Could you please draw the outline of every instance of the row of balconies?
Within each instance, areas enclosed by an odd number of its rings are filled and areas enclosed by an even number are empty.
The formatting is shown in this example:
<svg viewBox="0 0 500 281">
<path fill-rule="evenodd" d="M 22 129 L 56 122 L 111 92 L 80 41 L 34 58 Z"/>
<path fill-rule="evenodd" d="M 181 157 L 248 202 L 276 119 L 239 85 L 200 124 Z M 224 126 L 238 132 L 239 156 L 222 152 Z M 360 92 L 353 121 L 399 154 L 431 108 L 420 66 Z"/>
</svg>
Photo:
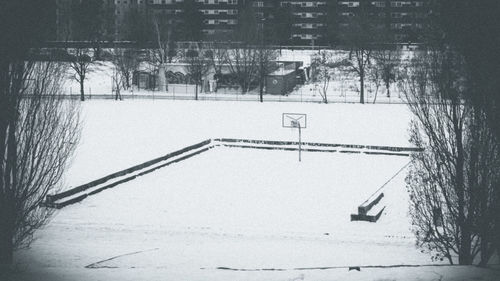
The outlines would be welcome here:
<svg viewBox="0 0 500 281">
<path fill-rule="evenodd" d="M 379 12 L 377 13 L 371 13 L 367 16 L 378 18 L 389 18 L 387 17 L 394 19 L 422 19 L 426 18 L 427 15 L 423 13 L 417 12 L 393 12 L 389 13 L 383 12 Z M 338 14 L 342 17 L 353 17 L 355 16 L 355 12 L 341 12 Z"/>
<path fill-rule="evenodd" d="M 353 8 L 357 8 L 367 2 L 369 3 L 371 7 L 382 8 L 391 7 L 395 8 L 410 7 L 424 7 L 427 0 L 423 1 L 421 0 L 419 1 L 365 1 L 338 1 L 338 5 L 344 7 Z"/>
</svg>

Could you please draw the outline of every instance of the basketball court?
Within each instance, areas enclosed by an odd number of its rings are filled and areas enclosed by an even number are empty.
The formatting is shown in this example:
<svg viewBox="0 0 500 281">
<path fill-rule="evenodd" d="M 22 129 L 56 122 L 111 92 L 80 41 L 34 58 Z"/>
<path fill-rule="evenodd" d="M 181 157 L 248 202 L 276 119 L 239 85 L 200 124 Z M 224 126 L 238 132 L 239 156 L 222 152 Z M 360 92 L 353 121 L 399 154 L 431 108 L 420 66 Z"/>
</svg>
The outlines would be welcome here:
<svg viewBox="0 0 500 281">
<path fill-rule="evenodd" d="M 350 215 L 371 193 L 382 185 L 409 161 L 409 157 L 334 153 L 303 152 L 302 161 L 297 162 L 297 151 L 283 151 L 217 147 L 185 161 L 158 170 L 116 187 L 91 196 L 79 203 L 65 207 L 56 215 L 47 228 L 41 231 L 39 239 L 32 250 L 37 252 L 45 266 L 51 265 L 85 267 L 91 270 L 106 268 L 173 268 L 186 271 L 215 270 L 219 268 L 248 269 L 362 265 L 421 264 L 429 263 L 428 256 L 421 253 L 415 248 L 407 217 L 407 196 L 404 187 L 404 175 L 397 175 L 385 188 L 387 207 L 378 223 L 350 222 Z"/>
</svg>

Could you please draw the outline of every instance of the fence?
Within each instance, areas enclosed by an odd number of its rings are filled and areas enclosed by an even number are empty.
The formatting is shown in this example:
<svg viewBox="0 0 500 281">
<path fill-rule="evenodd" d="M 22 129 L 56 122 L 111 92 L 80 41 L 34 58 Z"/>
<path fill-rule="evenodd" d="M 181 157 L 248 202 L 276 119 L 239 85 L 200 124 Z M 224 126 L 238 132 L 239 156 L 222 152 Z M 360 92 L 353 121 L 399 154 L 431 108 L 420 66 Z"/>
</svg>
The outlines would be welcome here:
<svg viewBox="0 0 500 281">
<path fill-rule="evenodd" d="M 142 90 L 135 89 L 128 91 L 121 91 L 121 95 L 122 99 L 149 99 L 172 100 L 196 100 L 196 89 L 195 85 L 187 84 L 168 84 L 168 91 L 162 92 L 155 90 Z M 297 86 L 292 92 L 287 95 L 273 95 L 264 93 L 263 98 L 263 102 L 289 102 L 320 103 L 324 102 L 321 92 L 321 85 L 309 84 Z M 346 80 L 341 82 L 331 83 L 327 92 L 326 98 L 329 103 L 360 103 L 360 98 L 357 83 L 353 81 Z M 258 90 L 253 90 L 243 94 L 239 88 L 220 88 L 212 92 L 198 92 L 198 100 L 209 101 L 260 101 L 260 96 Z M 398 96 L 396 88 L 390 90 L 397 95 L 395 96 L 386 97 L 386 89 L 382 87 L 375 94 L 375 87 L 367 82 L 365 90 L 365 103 L 390 104 L 405 104 L 404 99 Z M 111 91 L 108 93 L 101 92 L 97 93 L 90 87 L 86 87 L 86 99 L 115 99 L 115 94 Z M 79 92 L 69 87 L 65 91 L 67 98 L 79 98 Z M 198 91 L 202 88 L 198 86 Z"/>
</svg>

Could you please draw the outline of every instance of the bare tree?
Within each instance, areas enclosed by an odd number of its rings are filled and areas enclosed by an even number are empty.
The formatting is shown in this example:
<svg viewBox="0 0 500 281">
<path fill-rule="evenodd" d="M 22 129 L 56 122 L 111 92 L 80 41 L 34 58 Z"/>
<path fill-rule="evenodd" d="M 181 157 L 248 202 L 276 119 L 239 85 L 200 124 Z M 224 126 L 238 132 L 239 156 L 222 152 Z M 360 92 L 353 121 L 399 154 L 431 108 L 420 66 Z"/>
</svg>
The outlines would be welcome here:
<svg viewBox="0 0 500 281">
<path fill-rule="evenodd" d="M 174 49 L 173 44 L 173 35 L 174 21 L 161 16 L 157 14 L 154 15 L 152 20 L 156 39 L 156 47 L 154 50 L 154 56 L 155 60 L 158 65 L 158 75 L 159 91 L 167 91 L 166 66 L 167 62 L 170 62 L 172 57 L 172 53 Z"/>
<path fill-rule="evenodd" d="M 376 102 L 379 90 L 382 84 L 382 79 L 383 81 L 382 75 L 383 77 L 382 70 L 378 65 L 374 65 L 368 69 L 368 75 L 369 81 L 373 83 L 375 86 L 375 95 L 373 100 L 373 104 L 377 103 Z"/>
<path fill-rule="evenodd" d="M 426 51 L 415 60 L 401 85 L 415 119 L 410 130 L 411 136 L 410 141 L 416 146 L 425 148 L 425 152 L 413 155 L 410 170 L 406 180 L 410 198 L 410 212 L 414 232 L 417 238 L 417 244 L 432 253 L 435 259 L 447 258 L 450 263 L 455 263 L 454 257 L 458 256 L 458 264 L 472 264 L 475 257 L 481 254 L 481 264 L 485 264 L 491 256 L 495 219 L 493 214 L 497 205 L 498 195 L 494 195 L 495 188 L 499 181 L 499 171 L 498 147 L 491 133 L 482 123 L 484 114 L 480 109 L 472 106 L 463 100 L 464 81 L 463 60 L 450 50 Z"/>
<path fill-rule="evenodd" d="M 472 223 L 473 227 L 473 231 L 477 236 L 474 246 L 478 249 L 480 258 L 479 265 L 486 266 L 494 253 L 496 248 L 495 242 L 499 234 L 497 230 L 498 216 L 500 204 L 500 193 L 498 189 L 500 182 L 500 148 L 493 131 L 485 124 L 488 124 L 488 116 L 484 108 L 476 105 L 472 105 L 473 109 L 465 138 L 469 140 L 467 148 L 466 159 L 466 182 L 470 189 L 472 205 L 474 209 L 474 214 Z"/>
<path fill-rule="evenodd" d="M 74 51 L 76 52 L 74 56 L 72 56 L 69 66 L 74 71 L 73 79 L 79 83 L 80 87 L 80 100 L 83 101 L 85 100 L 85 96 L 84 83 L 87 78 L 87 74 L 92 71 L 92 67 L 94 63 L 93 59 L 88 50 L 83 48 L 78 48 Z"/>
<path fill-rule="evenodd" d="M 233 37 L 233 41 L 236 42 L 228 51 L 226 60 L 228 64 L 230 72 L 240 86 L 242 94 L 244 94 L 254 87 L 259 78 L 259 66 L 261 53 L 259 50 L 258 45 L 263 45 L 259 39 L 262 39 L 262 29 L 259 28 L 251 2 L 249 1 L 244 3 L 245 7 L 239 15 L 238 18 L 238 24 Z"/>
<path fill-rule="evenodd" d="M 114 94 L 115 100 L 122 100 L 121 91 L 122 87 L 123 89 L 124 87 L 123 77 L 119 70 L 115 67 L 114 67 L 112 71 L 112 91 Z"/>
<path fill-rule="evenodd" d="M 322 51 L 317 54 L 313 56 L 311 65 L 312 69 L 311 77 L 313 82 L 320 85 L 320 89 L 319 92 L 323 102 L 328 103 L 327 93 L 329 88 L 330 81 L 334 78 L 335 72 L 338 68 L 349 65 L 349 62 L 344 59 L 337 59 L 332 52 L 326 51 Z"/>
<path fill-rule="evenodd" d="M 360 2 L 359 8 L 354 16 L 349 18 L 348 22 L 345 23 L 340 31 L 340 37 L 342 42 L 349 50 L 349 59 L 351 63 L 351 71 L 355 73 L 359 79 L 359 83 L 360 103 L 365 103 L 365 79 L 368 74 L 368 69 L 372 62 L 372 52 L 379 43 L 387 43 L 390 39 L 390 33 L 385 29 L 385 25 L 380 19 L 372 16 L 371 3 L 367 1 L 364 2 Z"/>
<path fill-rule="evenodd" d="M 213 77 L 217 80 L 221 79 L 222 75 L 223 66 L 227 63 L 227 48 L 225 44 L 218 44 L 214 42 L 213 42 L 206 44 L 207 48 L 206 55 L 209 59 L 211 63 L 212 68 L 213 68 L 215 73 L 215 77 Z M 217 89 L 218 85 L 217 85 L 215 90 L 217 91 Z"/>
<path fill-rule="evenodd" d="M 71 100 L 65 100 L 61 98 L 60 86 L 64 78 L 65 68 L 60 64 L 52 63 L 12 62 L 0 66 L 1 85 L 0 96 L 1 104 L 0 137 L 0 265 L 8 265 L 12 263 L 14 250 L 29 245 L 32 240 L 34 232 L 45 224 L 51 213 L 50 209 L 45 208 L 41 205 L 48 193 L 60 187 L 62 177 L 66 166 L 79 138 L 79 115 L 78 104 Z"/>
<path fill-rule="evenodd" d="M 382 80 L 386 88 L 386 96 L 390 98 L 390 88 L 391 84 L 396 82 L 398 70 L 401 64 L 401 57 L 402 55 L 400 50 L 395 49 L 387 47 L 388 48 L 378 49 L 373 52 L 373 57 L 375 62 L 373 67 L 380 74 L 379 79 Z"/>
<path fill-rule="evenodd" d="M 202 84 L 202 81 L 210 69 L 210 60 L 199 51 L 193 50 L 188 50 L 184 56 L 188 64 L 186 68 L 187 72 L 195 83 L 195 100 L 198 100 L 198 86 Z"/>
<path fill-rule="evenodd" d="M 235 78 L 237 82 L 241 89 L 242 94 L 247 93 L 255 83 L 257 79 L 259 71 L 259 50 L 254 46 L 244 43 L 239 44 L 234 44 L 234 47 L 230 49 L 227 53 L 228 59 L 227 60 L 230 72 Z"/>
<path fill-rule="evenodd" d="M 259 55 L 258 54 L 259 60 L 258 76 L 259 82 L 259 94 L 260 102 L 263 102 L 263 97 L 265 77 L 275 69 L 276 69 L 276 59 L 278 55 L 277 51 L 270 48 L 262 44 L 258 49 Z"/>
<path fill-rule="evenodd" d="M 116 71 L 116 74 L 120 76 L 120 80 L 122 83 L 122 88 L 128 90 L 131 86 L 131 82 L 133 73 L 139 66 L 140 62 L 137 58 L 137 56 L 134 49 L 122 49 L 116 48 L 118 49 L 114 49 L 112 54 L 113 58 L 112 62 Z"/>
<path fill-rule="evenodd" d="M 350 69 L 359 76 L 360 90 L 360 103 L 365 103 L 365 78 L 367 74 L 367 69 L 371 63 L 372 47 L 373 42 L 372 39 L 371 27 L 360 16 L 356 16 L 356 20 L 352 20 L 343 32 L 345 44 L 349 47 L 349 53 Z"/>
</svg>

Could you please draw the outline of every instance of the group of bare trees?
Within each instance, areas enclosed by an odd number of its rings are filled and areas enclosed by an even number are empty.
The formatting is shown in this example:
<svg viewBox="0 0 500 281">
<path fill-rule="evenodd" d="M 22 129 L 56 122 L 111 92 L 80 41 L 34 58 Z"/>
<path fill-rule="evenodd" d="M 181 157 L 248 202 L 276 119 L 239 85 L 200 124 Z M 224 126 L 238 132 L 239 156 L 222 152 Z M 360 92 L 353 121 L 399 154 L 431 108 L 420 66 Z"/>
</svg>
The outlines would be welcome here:
<svg viewBox="0 0 500 281">
<path fill-rule="evenodd" d="M 328 88 L 329 82 L 337 76 L 338 80 L 345 78 L 342 74 L 353 74 L 358 78 L 359 84 L 358 91 L 360 99 L 360 103 L 365 103 L 366 89 L 366 82 L 371 82 L 375 84 L 375 97 L 373 102 L 375 104 L 379 89 L 382 84 L 385 86 L 387 96 L 390 97 L 390 90 L 391 84 L 397 82 L 397 77 L 401 66 L 402 52 L 393 44 L 393 36 L 386 26 L 375 20 L 367 14 L 366 8 L 364 5 L 360 10 L 358 14 L 350 18 L 348 22 L 339 30 L 338 36 L 346 50 L 347 58 L 339 54 L 335 57 L 332 52 L 324 51 L 313 57 L 311 79 L 320 86 L 320 94 L 324 102 L 327 102 L 326 92 Z"/>
<path fill-rule="evenodd" d="M 212 43 L 204 44 L 204 48 L 190 49 L 182 53 L 181 59 L 186 63 L 185 69 L 188 75 L 196 86 L 195 95 L 195 99 L 198 99 L 198 87 L 204 79 L 222 81 L 224 76 L 230 77 L 231 81 L 238 85 L 242 94 L 244 94 L 257 87 L 259 88 L 259 99 L 263 102 L 263 92 L 265 85 L 264 80 L 266 75 L 274 69 L 274 61 L 277 56 L 276 51 L 263 47 L 246 44 L 235 44 L 230 48 L 222 44 Z"/>
<path fill-rule="evenodd" d="M 328 95 L 327 95 L 330 84 L 330 81 L 336 78 L 336 76 L 340 76 L 340 73 L 345 70 L 345 67 L 350 66 L 349 61 L 341 56 L 336 56 L 336 54 L 332 52 L 328 51 L 320 51 L 317 55 L 313 56 L 311 63 L 311 76 L 312 82 L 319 85 L 319 92 L 323 102 L 328 104 Z"/>
<path fill-rule="evenodd" d="M 476 262 L 484 266 L 496 250 L 497 220 L 499 208 L 500 154 L 498 143 L 492 131 L 485 125 L 486 117 L 484 109 L 474 105 L 466 100 L 466 81 L 464 62 L 461 56 L 453 51 L 445 48 L 440 50 L 432 49 L 420 53 L 411 64 L 400 84 L 409 106 L 415 117 L 410 130 L 412 143 L 418 147 L 425 148 L 425 152 L 413 155 L 410 170 L 406 180 L 410 198 L 410 214 L 414 232 L 417 238 L 417 244 L 432 253 L 434 259 L 447 259 L 450 263 L 469 264 Z"/>
<path fill-rule="evenodd" d="M 203 80 L 209 72 L 210 68 L 210 61 L 206 52 L 202 52 L 194 50 L 188 50 L 184 56 L 186 59 L 188 64 L 186 68 L 189 75 L 195 84 L 195 100 L 198 100 L 198 89 L 199 85 L 201 85 Z"/>
<path fill-rule="evenodd" d="M 246 10 L 240 14 L 240 21 L 231 43 L 227 41 L 217 42 L 197 42 L 196 48 L 180 51 L 174 49 L 174 39 L 171 35 L 176 23 L 171 19 L 153 17 L 156 37 L 155 57 L 159 75 L 159 84 L 167 83 L 165 76 L 167 69 L 167 62 L 171 62 L 173 57 L 177 56 L 179 60 L 187 64 L 185 68 L 187 74 L 196 85 L 195 99 L 198 99 L 198 87 L 204 79 L 212 80 L 211 74 L 215 80 L 221 80 L 225 76 L 238 85 L 242 94 L 258 87 L 260 100 L 262 102 L 265 85 L 264 81 L 267 74 L 276 69 L 275 61 L 278 55 L 276 51 L 268 47 L 264 38 L 265 34 L 264 23 L 257 21 L 252 10 Z"/>
<path fill-rule="evenodd" d="M 111 57 L 113 66 L 112 75 L 112 86 L 115 97 L 115 100 L 121 100 L 121 89 L 128 90 L 132 87 L 132 80 L 134 72 L 137 70 L 140 64 L 137 53 L 134 49 L 125 49 L 117 48 L 112 51 Z"/>
<path fill-rule="evenodd" d="M 344 55 L 340 52 L 328 50 L 321 51 L 312 57 L 311 64 L 311 76 L 312 82 L 319 86 L 319 92 L 323 102 L 328 103 L 327 93 L 330 86 L 330 82 L 335 80 L 340 81 L 346 78 L 349 74 L 353 74 L 359 79 L 359 85 L 360 103 L 365 103 L 365 82 L 372 82 L 375 86 L 375 95 L 373 103 L 377 100 L 378 91 L 383 84 L 386 89 L 386 94 L 389 98 L 391 85 L 395 84 L 398 80 L 399 73 L 402 67 L 402 53 L 399 49 L 389 46 L 371 46 L 368 48 L 355 49 L 348 51 L 348 55 Z"/>
</svg>

